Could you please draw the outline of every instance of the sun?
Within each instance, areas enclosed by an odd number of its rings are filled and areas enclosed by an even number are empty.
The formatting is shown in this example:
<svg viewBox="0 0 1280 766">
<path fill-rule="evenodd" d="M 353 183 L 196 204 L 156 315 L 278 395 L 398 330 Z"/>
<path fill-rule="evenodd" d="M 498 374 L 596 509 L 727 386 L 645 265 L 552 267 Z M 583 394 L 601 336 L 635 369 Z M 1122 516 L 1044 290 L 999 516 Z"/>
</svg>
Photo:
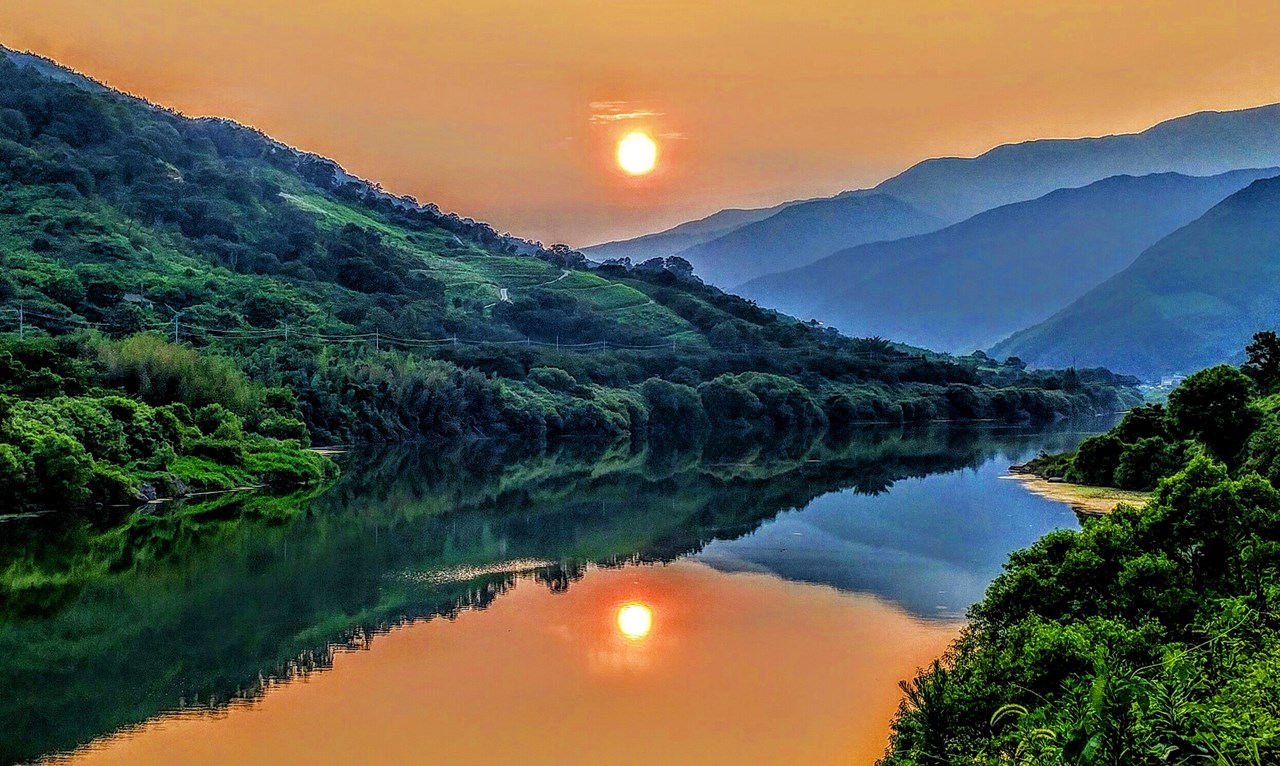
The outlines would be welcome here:
<svg viewBox="0 0 1280 766">
<path fill-rule="evenodd" d="M 643 132 L 635 131 L 626 135 L 618 142 L 616 155 L 619 167 L 629 174 L 638 176 L 647 174 L 655 168 L 657 159 L 657 145 L 653 139 Z"/>
<path fill-rule="evenodd" d="M 617 612 L 616 621 L 618 629 L 623 637 L 632 640 L 640 640 L 646 638 L 652 630 L 653 620 L 653 613 L 651 608 L 643 604 L 637 603 L 630 603 L 621 607 Z"/>
</svg>

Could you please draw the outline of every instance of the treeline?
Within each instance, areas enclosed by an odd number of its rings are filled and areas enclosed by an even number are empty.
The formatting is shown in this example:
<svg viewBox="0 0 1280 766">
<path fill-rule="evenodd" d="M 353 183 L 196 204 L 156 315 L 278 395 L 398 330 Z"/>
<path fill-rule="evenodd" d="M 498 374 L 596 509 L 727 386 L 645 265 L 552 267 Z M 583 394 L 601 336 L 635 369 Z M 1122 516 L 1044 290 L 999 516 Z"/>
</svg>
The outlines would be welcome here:
<svg viewBox="0 0 1280 766">
<path fill-rule="evenodd" d="M 146 332 L 116 341 L 90 332 L 51 337 L 0 337 L 0 443 L 0 481 L 24 504 L 63 506 L 116 502 L 154 490 L 161 494 L 250 483 L 318 480 L 327 464 L 303 450 L 314 439 L 327 443 L 409 440 L 455 443 L 475 438 L 515 439 L 531 451 L 568 438 L 610 444 L 691 446 L 726 440 L 840 440 L 859 422 L 897 423 L 988 418 L 1016 422 L 1109 411 L 1125 406 L 1128 390 L 1108 382 L 1080 380 L 1053 390 L 1029 378 L 1010 386 L 983 385 L 978 371 L 952 364 L 957 377 L 973 382 L 928 383 L 912 379 L 911 366 L 894 380 L 865 376 L 874 366 L 857 357 L 821 356 L 773 364 L 752 356 L 623 352 L 580 355 L 501 347 L 462 348 L 437 359 L 395 351 L 268 344 L 200 351 Z"/>
<path fill-rule="evenodd" d="M 1243 369 L 1219 366 L 1189 376 L 1163 406 L 1151 405 L 1132 411 L 1111 433 L 1084 441 L 1078 453 L 1040 458 L 1039 470 L 1089 482 L 1157 490 L 1144 508 L 1122 506 L 1108 516 L 1086 521 L 1083 530 L 1051 533 L 1026 550 L 1015 553 L 982 602 L 971 610 L 971 624 L 949 653 L 903 686 L 906 696 L 895 722 L 885 766 L 949 763 L 996 764 L 1267 764 L 1280 762 L 1280 513 L 1276 397 L 1280 381 L 1280 342 L 1269 332 L 1256 335 Z"/>
<path fill-rule="evenodd" d="M 1075 453 L 1042 456 L 1028 464 L 1027 468 L 1047 477 L 1059 477 L 1079 483 L 1139 490 L 1153 489 L 1160 480 L 1181 470 L 1196 456 L 1204 454 L 1225 465 L 1234 474 L 1254 471 L 1275 483 L 1280 482 L 1280 358 L 1280 338 L 1272 331 L 1258 332 L 1246 350 L 1247 361 L 1239 368 L 1222 365 L 1195 372 L 1170 393 L 1167 405 L 1150 404 L 1130 410 L 1112 431 L 1085 439 Z"/>
</svg>

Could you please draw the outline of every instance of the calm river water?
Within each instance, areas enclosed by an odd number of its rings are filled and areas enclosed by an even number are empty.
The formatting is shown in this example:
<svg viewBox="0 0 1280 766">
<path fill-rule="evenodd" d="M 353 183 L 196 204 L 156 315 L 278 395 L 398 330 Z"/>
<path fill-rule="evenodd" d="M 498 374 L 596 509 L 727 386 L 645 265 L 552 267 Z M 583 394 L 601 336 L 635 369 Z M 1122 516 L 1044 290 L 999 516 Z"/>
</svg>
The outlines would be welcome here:
<svg viewBox="0 0 1280 766">
<path fill-rule="evenodd" d="M 229 497 L 137 515 L 124 531 L 104 536 L 85 526 L 47 521 L 8 522 L 6 556 L 45 571 L 47 583 L 7 599 L 0 627 L 0 762 L 48 761 L 81 764 L 518 764 L 718 765 L 871 764 L 883 751 L 902 680 L 943 651 L 1008 554 L 1052 529 L 1077 525 L 1073 512 L 1002 478 L 1008 465 L 1045 449 L 1062 451 L 1110 422 L 1042 432 L 1000 428 L 869 431 L 845 446 L 790 454 L 548 456 L 501 462 L 476 454 L 437 456 L 424 449 L 347 456 L 339 484 L 313 497 Z"/>
</svg>

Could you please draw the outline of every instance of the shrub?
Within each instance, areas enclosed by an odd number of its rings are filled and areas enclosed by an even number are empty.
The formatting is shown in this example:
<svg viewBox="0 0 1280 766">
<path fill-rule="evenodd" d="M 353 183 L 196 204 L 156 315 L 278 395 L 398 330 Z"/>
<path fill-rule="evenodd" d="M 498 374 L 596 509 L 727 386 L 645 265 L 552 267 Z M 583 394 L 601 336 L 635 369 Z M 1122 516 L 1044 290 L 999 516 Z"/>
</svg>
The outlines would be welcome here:
<svg viewBox="0 0 1280 766">
<path fill-rule="evenodd" d="M 1073 478 L 1085 484 L 1104 485 L 1112 485 L 1114 481 L 1114 474 L 1126 445 L 1113 435 L 1109 433 L 1086 438 L 1081 442 L 1073 462 L 1074 473 Z"/>
</svg>

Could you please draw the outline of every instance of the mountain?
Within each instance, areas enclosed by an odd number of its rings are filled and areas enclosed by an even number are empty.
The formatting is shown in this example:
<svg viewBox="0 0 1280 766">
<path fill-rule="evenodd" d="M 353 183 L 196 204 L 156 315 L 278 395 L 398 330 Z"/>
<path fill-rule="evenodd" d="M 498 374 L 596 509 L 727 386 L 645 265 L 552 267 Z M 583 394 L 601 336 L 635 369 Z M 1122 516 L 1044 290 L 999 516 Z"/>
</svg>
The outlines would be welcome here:
<svg viewBox="0 0 1280 766">
<path fill-rule="evenodd" d="M 999 146 L 975 158 L 941 158 L 924 161 L 875 187 L 876 191 L 893 195 L 941 218 L 956 222 L 999 205 L 1036 198 L 1060 188 L 1078 187 L 1109 176 L 1173 172 L 1198 176 L 1214 175 L 1235 169 L 1280 166 L 1280 103 L 1248 109 L 1222 112 L 1204 111 L 1166 121 L 1139 133 L 1075 139 L 1046 139 Z"/>
<path fill-rule="evenodd" d="M 715 239 L 682 251 L 678 254 L 689 261 L 701 277 L 712 284 L 734 287 L 762 275 L 808 264 L 840 248 L 861 243 L 895 239 L 933 230 L 944 223 L 889 195 L 857 193 L 826 199 L 791 204 L 765 219 L 739 227 Z"/>
<path fill-rule="evenodd" d="M 940 158 L 925 160 L 869 190 L 893 198 L 940 222 L 934 229 L 1003 205 L 1036 199 L 1057 189 L 1079 187 L 1116 175 L 1144 175 L 1171 172 L 1197 176 L 1215 175 L 1238 169 L 1280 166 L 1280 103 L 1243 110 L 1222 112 L 1202 112 L 1168 120 L 1140 133 L 1071 139 L 1043 139 L 999 146 L 973 158 Z M 732 232 L 720 233 L 723 244 L 706 254 L 696 246 L 678 254 L 688 259 L 708 281 L 730 287 L 747 280 L 741 274 L 754 276 L 797 268 L 840 249 L 875 240 L 831 238 L 815 244 L 828 247 L 826 252 L 774 242 L 772 252 L 755 245 L 752 231 L 761 221 L 743 225 L 744 235 L 727 241 Z M 842 219 L 848 198 L 867 195 L 865 189 L 803 204 L 804 216 L 789 219 L 793 231 L 800 232 Z M 633 260 L 668 254 L 665 242 L 661 252 L 641 247 L 627 251 Z M 922 233 L 932 229 L 921 229 L 879 238 L 888 239 Z M 618 251 L 629 243 L 615 243 Z M 863 230 L 854 223 L 855 236 Z M 732 243 L 745 248 L 740 254 Z M 746 268 L 729 266 L 741 262 Z"/>
<path fill-rule="evenodd" d="M 817 318 L 853 335 L 877 335 L 928 348 L 963 353 L 987 347 L 1019 329 L 1042 320 L 1127 266 L 1147 247 L 1259 178 L 1280 175 L 1280 169 L 1236 171 L 1206 178 L 1169 174 L 1112 177 L 1081 188 L 1058 190 L 1035 200 L 1000 207 L 930 234 L 850 248 L 803 268 L 760 278 L 738 288 L 743 295 L 796 316 Z"/>
<path fill-rule="evenodd" d="M 1045 366 L 1058 361 L 1083 365 L 1102 364 L 1150 379 L 1172 373 L 1188 373 L 1215 363 L 1238 360 L 1254 331 L 1276 328 L 1280 310 L 1280 177 L 1258 181 L 1222 201 L 1198 219 L 1166 237 L 1142 253 L 1131 265 L 1043 322 L 994 345 L 993 353 L 1018 356 L 1033 365 Z"/>
<path fill-rule="evenodd" d="M 792 203 L 785 203 L 771 208 L 751 209 L 730 209 L 722 210 L 704 218 L 684 223 L 667 230 L 627 240 L 608 242 L 581 249 L 583 253 L 598 261 L 627 258 L 637 263 L 653 257 L 665 257 L 717 238 L 735 229 L 771 216 Z"/>
<path fill-rule="evenodd" d="M 1064 395 L 1051 374 L 930 359 L 816 328 L 700 282 L 679 261 L 598 268 L 565 246 L 545 248 L 354 177 L 331 160 L 301 151 L 227 119 L 193 119 L 103 87 L 44 59 L 0 54 L 0 488 L 23 504 L 48 503 L 56 477 L 68 505 L 105 497 L 79 479 L 97 475 L 99 489 L 139 491 L 147 477 L 207 475 L 216 460 L 236 469 L 243 485 L 284 469 L 249 449 L 269 438 L 282 443 L 420 440 L 441 445 L 485 436 L 535 449 L 578 436 L 597 444 L 661 442 L 697 448 L 716 439 L 756 439 L 769 444 L 803 444 L 847 429 L 851 422 L 986 418 L 1027 419 L 1114 409 L 1133 396 L 1129 381 L 1095 370 Z M 178 417 L 164 444 L 145 435 L 146 455 L 128 455 L 111 423 L 132 409 L 158 422 Z M 81 472 L 42 479 L 41 449 L 64 453 Z"/>
</svg>

